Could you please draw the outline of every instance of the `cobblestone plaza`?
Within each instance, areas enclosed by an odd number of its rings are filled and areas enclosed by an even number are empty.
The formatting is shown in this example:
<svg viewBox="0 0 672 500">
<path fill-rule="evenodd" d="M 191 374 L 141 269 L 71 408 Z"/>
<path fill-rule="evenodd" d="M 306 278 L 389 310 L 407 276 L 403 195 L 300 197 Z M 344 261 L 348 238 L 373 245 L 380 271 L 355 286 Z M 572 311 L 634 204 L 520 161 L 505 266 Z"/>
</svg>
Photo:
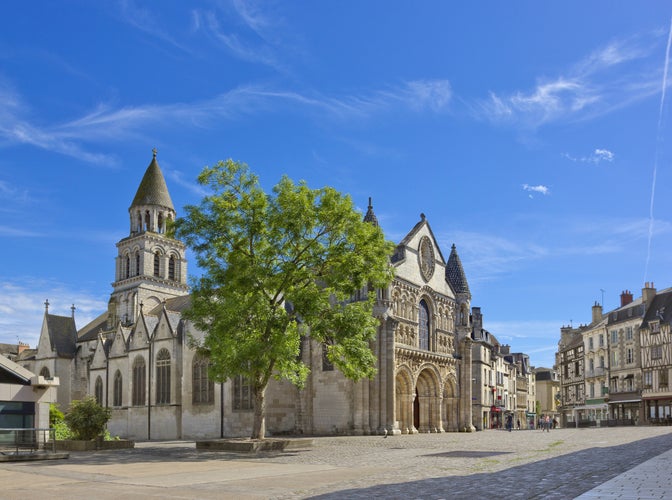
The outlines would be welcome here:
<svg viewBox="0 0 672 500">
<path fill-rule="evenodd" d="M 131 450 L 71 454 L 69 459 L 56 461 L 8 463 L 0 464 L 0 499 L 62 498 L 377 498 L 574 498 L 583 494 L 591 498 L 633 498 L 626 494 L 610 495 L 606 488 L 599 495 L 586 493 L 621 474 L 672 449 L 672 434 L 669 427 L 621 427 L 617 428 L 561 429 L 549 431 L 491 431 L 472 433 L 421 434 L 397 436 L 333 437 L 316 438 L 311 449 L 253 456 L 229 453 L 196 451 L 194 443 L 185 441 L 139 443 Z M 668 468 L 659 459 L 652 488 L 661 487 L 661 499 L 672 481 Z M 631 479 L 620 483 L 635 484 Z"/>
</svg>

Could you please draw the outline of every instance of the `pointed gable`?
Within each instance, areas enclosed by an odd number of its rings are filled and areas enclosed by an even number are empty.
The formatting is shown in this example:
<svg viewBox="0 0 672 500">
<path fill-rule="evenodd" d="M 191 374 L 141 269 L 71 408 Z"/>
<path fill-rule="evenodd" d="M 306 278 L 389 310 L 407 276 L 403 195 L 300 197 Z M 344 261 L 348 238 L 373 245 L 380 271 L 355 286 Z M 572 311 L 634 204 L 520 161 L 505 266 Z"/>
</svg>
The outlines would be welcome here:
<svg viewBox="0 0 672 500">
<path fill-rule="evenodd" d="M 425 286 L 441 294 L 451 297 L 455 295 L 445 278 L 445 268 L 446 264 L 439 246 L 432 230 L 423 213 L 421 219 L 397 246 L 391 261 L 395 269 L 395 275 L 399 278 L 419 286 Z"/>
<path fill-rule="evenodd" d="M 95 348 L 90 367 L 91 369 L 102 368 L 106 366 L 109 348 L 111 341 L 107 340 L 103 334 L 98 335 L 98 341 Z"/>
<path fill-rule="evenodd" d="M 131 332 L 129 341 L 128 342 L 128 349 L 131 350 L 142 349 L 147 348 L 151 335 L 152 329 L 149 328 L 147 324 L 147 317 L 141 312 Z"/>
<path fill-rule="evenodd" d="M 48 357 L 54 354 L 58 357 L 66 358 L 70 358 L 74 357 L 76 350 L 77 332 L 74 318 L 69 316 L 59 316 L 47 313 L 44 316 L 40 339 L 38 343 L 38 357 Z"/>
<path fill-rule="evenodd" d="M 109 353 L 109 357 L 121 357 L 126 355 L 127 349 L 127 341 L 129 333 L 129 329 L 122 327 L 120 323 L 112 339 Z"/>
</svg>

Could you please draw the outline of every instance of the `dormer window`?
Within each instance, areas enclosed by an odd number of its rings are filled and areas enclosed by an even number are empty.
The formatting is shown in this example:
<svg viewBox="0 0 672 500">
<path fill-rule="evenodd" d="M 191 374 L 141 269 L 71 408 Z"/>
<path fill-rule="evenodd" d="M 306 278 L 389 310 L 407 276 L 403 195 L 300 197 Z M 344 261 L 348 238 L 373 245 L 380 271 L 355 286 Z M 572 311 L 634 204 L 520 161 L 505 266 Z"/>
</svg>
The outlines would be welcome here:
<svg viewBox="0 0 672 500">
<path fill-rule="evenodd" d="M 650 329 L 652 334 L 655 333 L 659 333 L 660 331 L 660 322 L 658 321 L 653 321 L 649 323 Z"/>
</svg>

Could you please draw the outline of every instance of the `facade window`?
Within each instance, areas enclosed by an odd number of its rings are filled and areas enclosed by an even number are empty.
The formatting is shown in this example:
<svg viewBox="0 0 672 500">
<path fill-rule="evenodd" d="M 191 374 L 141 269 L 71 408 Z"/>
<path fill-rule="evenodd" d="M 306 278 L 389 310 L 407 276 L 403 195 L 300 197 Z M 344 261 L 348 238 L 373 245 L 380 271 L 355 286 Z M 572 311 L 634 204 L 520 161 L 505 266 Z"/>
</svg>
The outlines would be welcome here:
<svg viewBox="0 0 672 500">
<path fill-rule="evenodd" d="M 633 391 L 634 389 L 634 381 L 633 377 L 631 377 L 626 379 L 626 390 L 629 391 Z"/>
<path fill-rule="evenodd" d="M 113 406 L 118 407 L 122 406 L 122 378 L 121 374 L 119 370 L 117 370 L 114 377 L 113 392 Z"/>
<path fill-rule="evenodd" d="M 611 333 L 611 343 L 613 344 L 617 344 L 618 342 L 618 334 L 617 330 L 612 330 Z"/>
<path fill-rule="evenodd" d="M 589 370 L 591 375 L 593 374 L 594 370 L 594 361 L 591 357 L 591 359 L 589 359 Z"/>
<path fill-rule="evenodd" d="M 154 255 L 153 270 L 155 278 L 160 276 L 160 253 L 156 252 Z"/>
<path fill-rule="evenodd" d="M 600 356 L 600 368 L 605 368 L 605 364 L 604 360 L 605 362 L 604 356 Z"/>
<path fill-rule="evenodd" d="M 633 338 L 633 328 L 630 326 L 625 328 L 625 339 L 628 340 L 632 340 Z"/>
<path fill-rule="evenodd" d="M 51 379 L 50 372 L 49 370 L 46 366 L 42 368 L 40 372 L 40 376 L 44 377 L 46 379 Z"/>
<path fill-rule="evenodd" d="M 171 357 L 169 351 L 166 349 L 161 349 L 157 355 L 156 362 L 156 404 L 170 404 L 171 386 Z"/>
<path fill-rule="evenodd" d="M 666 367 L 665 369 L 661 369 L 659 372 L 659 388 L 667 388 L 668 384 L 668 370 Z"/>
<path fill-rule="evenodd" d="M 102 379 L 99 375 L 96 379 L 95 384 L 95 388 L 94 393 L 97 404 L 102 406 L 103 404 L 103 384 Z"/>
<path fill-rule="evenodd" d="M 195 356 L 192 367 L 192 404 L 210 404 L 214 403 L 214 381 L 209 378 L 208 370 L 209 368 L 209 360 L 203 356 Z"/>
<path fill-rule="evenodd" d="M 619 360 L 618 351 L 613 351 L 612 354 L 611 366 L 613 367 L 617 367 L 619 364 Z"/>
<path fill-rule="evenodd" d="M 630 348 L 627 348 L 626 351 L 626 364 L 630 364 L 634 363 L 634 349 Z"/>
<path fill-rule="evenodd" d="M 656 346 L 652 346 L 651 349 L 651 359 L 654 360 L 662 359 L 662 346 L 658 345 Z"/>
<path fill-rule="evenodd" d="M 241 375 L 238 375 L 233 378 L 233 410 L 249 410 L 253 409 L 251 384 L 247 378 Z"/>
<path fill-rule="evenodd" d="M 652 385 L 652 379 L 653 379 L 651 370 L 643 373 L 644 386 L 650 388 Z"/>
<path fill-rule="evenodd" d="M 618 378 L 614 377 L 610 379 L 610 391 L 613 392 L 617 392 L 618 390 Z"/>
<path fill-rule="evenodd" d="M 602 347 L 604 346 L 604 336 L 605 335 L 601 334 L 599 336 L 599 346 Z"/>
<path fill-rule="evenodd" d="M 594 346 L 593 337 L 591 337 L 587 340 L 589 340 L 589 350 L 593 350 Z"/>
<path fill-rule="evenodd" d="M 327 344 L 322 344 L 322 371 L 332 371 L 334 370 L 334 366 L 330 359 L 328 357 L 328 348 Z"/>
<path fill-rule="evenodd" d="M 142 406 L 146 404 L 146 368 L 144 359 L 140 356 L 135 358 L 133 365 L 132 378 L 132 406 Z"/>
<path fill-rule="evenodd" d="M 425 350 L 430 350 L 430 320 L 429 309 L 424 299 L 420 301 L 419 308 L 419 348 Z"/>
<path fill-rule="evenodd" d="M 595 396 L 595 385 L 596 384 L 592 383 L 590 385 L 590 398 L 594 398 Z"/>
<path fill-rule="evenodd" d="M 659 333 L 660 331 L 660 324 L 658 321 L 654 321 L 650 323 L 651 334 L 652 333 Z"/>
<path fill-rule="evenodd" d="M 175 258 L 174 256 L 170 256 L 169 261 L 169 279 L 174 281 L 175 280 L 176 272 L 176 265 Z"/>
</svg>

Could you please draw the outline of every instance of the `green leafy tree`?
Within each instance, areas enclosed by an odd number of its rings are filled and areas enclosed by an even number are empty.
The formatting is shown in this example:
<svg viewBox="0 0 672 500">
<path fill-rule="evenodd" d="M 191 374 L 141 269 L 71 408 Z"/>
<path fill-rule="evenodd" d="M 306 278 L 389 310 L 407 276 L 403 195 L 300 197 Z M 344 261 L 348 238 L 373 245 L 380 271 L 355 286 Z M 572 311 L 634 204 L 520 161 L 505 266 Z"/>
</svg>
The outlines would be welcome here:
<svg viewBox="0 0 672 500">
<path fill-rule="evenodd" d="M 111 409 L 102 407 L 98 404 L 95 398 L 91 396 L 88 396 L 81 400 L 72 401 L 69 410 L 64 418 L 75 439 L 86 440 L 92 440 L 99 437 L 103 437 L 106 429 L 106 425 L 111 417 Z"/>
<path fill-rule="evenodd" d="M 387 286 L 394 275 L 388 260 L 395 246 L 385 239 L 380 228 L 363 221 L 361 214 L 354 209 L 351 199 L 332 188 L 310 189 L 304 182 L 296 183 L 284 176 L 268 195 L 245 164 L 229 160 L 204 169 L 198 179 L 200 184 L 209 187 L 213 193 L 204 197 L 199 206 L 185 206 L 186 215 L 175 222 L 173 232 L 194 250 L 204 274 L 192 283 L 192 305 L 185 314 L 205 335 L 201 347 L 211 358 L 211 375 L 220 382 L 238 375 L 246 377 L 252 388 L 254 412 L 252 439 L 264 439 L 265 391 L 271 377 L 288 380 L 301 387 L 308 374 L 308 367 L 298 358 L 301 335 L 309 332 L 311 338 L 326 345 L 328 359 L 346 376 L 354 380 L 375 375 L 375 357 L 370 348 L 378 323 L 372 313 L 375 289 Z M 365 300 L 350 301 L 354 293 L 364 289 L 370 290 Z"/>
</svg>

